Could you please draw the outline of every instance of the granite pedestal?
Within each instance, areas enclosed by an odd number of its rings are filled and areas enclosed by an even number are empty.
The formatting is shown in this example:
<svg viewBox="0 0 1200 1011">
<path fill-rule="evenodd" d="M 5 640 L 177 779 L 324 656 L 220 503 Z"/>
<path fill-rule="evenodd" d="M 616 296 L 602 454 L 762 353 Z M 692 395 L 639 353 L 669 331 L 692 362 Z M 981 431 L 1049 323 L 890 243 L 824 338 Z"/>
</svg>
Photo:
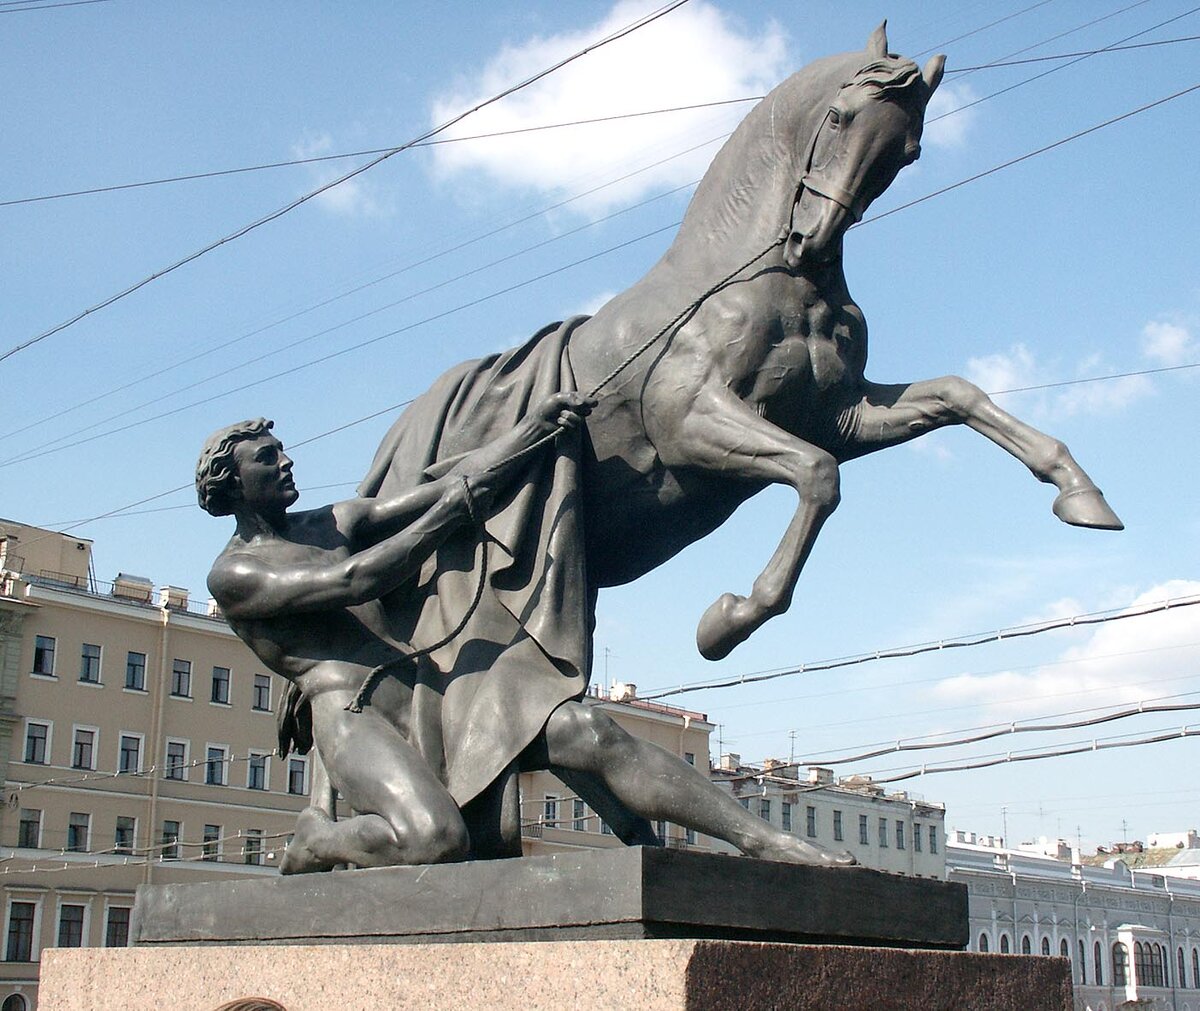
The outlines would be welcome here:
<svg viewBox="0 0 1200 1011">
<path fill-rule="evenodd" d="M 142 887 L 135 902 L 132 949 L 49 949 L 43 960 L 39 1010 L 172 1007 L 213 1011 L 232 1001 L 263 997 L 290 1011 L 333 1008 L 454 1009 L 622 1008 L 829 1011 L 851 1009 L 902 1011 L 1070 1011 L 1070 971 L 1064 959 L 966 954 L 966 892 L 962 885 L 888 875 L 861 869 L 810 868 L 684 851 L 633 848 L 584 851 L 511 861 L 351 871 L 283 878 Z"/>
</svg>

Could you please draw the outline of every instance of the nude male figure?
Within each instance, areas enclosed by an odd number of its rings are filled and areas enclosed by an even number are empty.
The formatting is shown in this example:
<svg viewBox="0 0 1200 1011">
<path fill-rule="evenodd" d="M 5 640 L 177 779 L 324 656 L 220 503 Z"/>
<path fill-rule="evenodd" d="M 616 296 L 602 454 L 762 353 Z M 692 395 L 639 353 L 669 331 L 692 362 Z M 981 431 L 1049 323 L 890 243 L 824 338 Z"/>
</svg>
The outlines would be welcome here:
<svg viewBox="0 0 1200 1011">
<path fill-rule="evenodd" d="M 200 505 L 214 515 L 233 515 L 238 527 L 209 574 L 208 585 L 230 625 L 268 667 L 295 685 L 311 705 L 314 741 L 330 781 L 357 814 L 336 822 L 317 805 L 304 810 L 280 868 L 285 873 L 321 870 L 350 862 L 362 867 L 466 860 L 472 843 L 462 812 L 428 763 L 406 737 L 412 693 L 400 678 L 381 678 L 361 713 L 345 709 L 372 671 L 405 655 L 384 633 L 379 598 L 405 584 L 445 539 L 467 523 L 470 507 L 484 514 L 493 497 L 518 475 L 521 463 L 510 459 L 558 427 L 574 428 L 593 406 L 578 394 L 558 393 L 547 398 L 511 432 L 465 459 L 457 474 L 419 485 L 393 499 L 356 498 L 310 511 L 288 512 L 298 498 L 290 461 L 267 421 L 248 422 L 213 433 L 196 468 Z M 802 863 L 849 864 L 854 858 L 811 845 L 760 820 L 677 756 L 628 734 L 598 708 L 569 700 L 551 711 L 542 732 L 520 756 L 519 767 L 561 769 L 602 815 L 625 816 L 625 841 L 652 841 L 645 818 L 667 819 L 729 841 L 751 856 Z"/>
</svg>

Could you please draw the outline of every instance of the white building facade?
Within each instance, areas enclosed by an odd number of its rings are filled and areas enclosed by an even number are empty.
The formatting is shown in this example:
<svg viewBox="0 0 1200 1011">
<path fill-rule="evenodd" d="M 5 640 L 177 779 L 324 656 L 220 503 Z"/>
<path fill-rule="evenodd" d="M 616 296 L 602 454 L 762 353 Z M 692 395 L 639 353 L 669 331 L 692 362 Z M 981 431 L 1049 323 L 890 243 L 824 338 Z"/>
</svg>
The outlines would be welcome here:
<svg viewBox="0 0 1200 1011">
<path fill-rule="evenodd" d="M 1002 840 L 955 831 L 946 845 L 947 878 L 968 887 L 971 937 L 969 949 L 978 952 L 1061 956 L 1071 961 L 1076 1011 L 1111 1011 L 1135 1007 L 1149 1011 L 1200 1011 L 1200 882 L 1169 878 L 1151 871 L 1133 870 L 1117 859 L 1103 866 L 1084 866 L 1065 844 L 1050 847 L 1051 853 L 1006 849 Z"/>
</svg>

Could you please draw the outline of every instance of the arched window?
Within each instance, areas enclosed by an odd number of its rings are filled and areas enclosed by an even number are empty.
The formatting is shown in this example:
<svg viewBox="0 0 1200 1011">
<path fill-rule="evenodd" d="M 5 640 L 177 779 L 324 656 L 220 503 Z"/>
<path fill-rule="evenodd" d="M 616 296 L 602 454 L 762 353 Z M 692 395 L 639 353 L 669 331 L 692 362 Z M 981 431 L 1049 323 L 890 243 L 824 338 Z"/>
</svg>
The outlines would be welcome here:
<svg viewBox="0 0 1200 1011">
<path fill-rule="evenodd" d="M 1102 951 L 1101 942 L 1095 941 L 1093 951 L 1093 965 L 1094 983 L 1098 986 L 1102 986 L 1104 976 L 1103 972 Z"/>
<path fill-rule="evenodd" d="M 1200 989 L 1200 949 L 1192 948 L 1192 968 L 1193 988 Z"/>
<path fill-rule="evenodd" d="M 1114 986 L 1123 986 L 1127 984 L 1128 966 L 1128 950 L 1122 942 L 1115 942 L 1112 947 L 1112 973 Z"/>
<path fill-rule="evenodd" d="M 1000 936 L 1000 953 L 1004 954 L 1008 954 L 1010 950 L 1009 940 L 1007 934 L 1003 933 Z"/>
<path fill-rule="evenodd" d="M 1152 985 L 1163 987 L 1168 985 L 1167 979 L 1169 964 L 1165 948 L 1160 944 L 1150 946 Z"/>
<path fill-rule="evenodd" d="M 1051 954 L 1051 950 L 1049 938 L 1044 936 L 1041 942 L 1041 954 L 1044 956 L 1048 956 Z"/>
<path fill-rule="evenodd" d="M 1149 967 L 1149 960 L 1146 945 L 1137 940 L 1134 947 L 1134 982 L 1139 985 L 1150 985 Z"/>
<path fill-rule="evenodd" d="M 989 950 L 989 941 L 986 933 L 980 933 L 978 941 L 978 951 L 982 953 L 987 953 Z"/>
<path fill-rule="evenodd" d="M 1079 939 L 1078 943 L 1079 953 L 1078 959 L 1079 977 L 1079 981 L 1081 985 L 1086 985 L 1086 947 L 1083 940 Z"/>
<path fill-rule="evenodd" d="M 2 1005 L 0 1005 L 0 1011 L 27 1011 L 28 1004 L 24 996 L 14 993 L 5 999 Z"/>
<path fill-rule="evenodd" d="M 1185 957 L 1183 948 L 1179 947 L 1177 951 L 1177 985 L 1180 987 L 1186 987 L 1186 974 Z"/>
<path fill-rule="evenodd" d="M 1026 934 L 1022 936 L 1021 945 L 1021 951 L 1023 955 L 1028 955 L 1032 953 L 1032 945 L 1030 936 Z"/>
</svg>

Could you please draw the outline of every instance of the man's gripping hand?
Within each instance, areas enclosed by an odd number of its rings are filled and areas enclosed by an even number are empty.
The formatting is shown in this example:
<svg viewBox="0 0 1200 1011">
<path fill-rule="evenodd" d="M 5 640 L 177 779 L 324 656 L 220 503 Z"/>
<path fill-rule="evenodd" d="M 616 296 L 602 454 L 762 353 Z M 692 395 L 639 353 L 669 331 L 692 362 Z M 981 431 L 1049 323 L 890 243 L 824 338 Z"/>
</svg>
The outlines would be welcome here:
<svg viewBox="0 0 1200 1011">
<path fill-rule="evenodd" d="M 531 417 L 537 419 L 544 435 L 559 429 L 570 430 L 577 428 L 582 419 L 588 416 L 596 405 L 596 399 L 587 397 L 577 392 L 558 392 L 548 396 L 539 403 L 531 413 Z"/>
</svg>

